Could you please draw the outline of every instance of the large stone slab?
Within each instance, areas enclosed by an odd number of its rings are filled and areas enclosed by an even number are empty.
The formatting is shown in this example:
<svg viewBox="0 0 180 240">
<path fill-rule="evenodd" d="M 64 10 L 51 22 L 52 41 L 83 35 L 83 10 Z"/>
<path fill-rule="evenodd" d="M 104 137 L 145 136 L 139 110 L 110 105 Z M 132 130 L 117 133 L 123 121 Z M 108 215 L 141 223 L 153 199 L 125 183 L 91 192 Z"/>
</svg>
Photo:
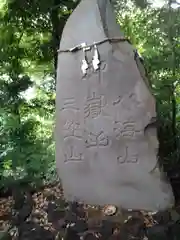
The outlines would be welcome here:
<svg viewBox="0 0 180 240">
<path fill-rule="evenodd" d="M 113 204 L 125 208 L 151 210 L 167 209 L 174 201 L 171 188 L 159 167 L 157 160 L 158 143 L 155 124 L 156 116 L 155 100 L 148 86 L 148 81 L 145 76 L 143 67 L 135 53 L 131 44 L 126 41 L 120 41 L 97 43 L 107 38 L 122 38 L 123 36 L 116 22 L 109 0 L 83 0 L 78 6 L 67 21 L 62 36 L 58 61 L 57 81 L 56 116 L 56 154 L 57 168 L 63 185 L 65 197 L 69 200 L 79 200 L 91 204 Z M 67 50 L 81 44 L 85 43 L 92 46 L 84 51 L 81 49 L 71 52 Z M 94 41 L 98 44 L 93 46 Z"/>
</svg>

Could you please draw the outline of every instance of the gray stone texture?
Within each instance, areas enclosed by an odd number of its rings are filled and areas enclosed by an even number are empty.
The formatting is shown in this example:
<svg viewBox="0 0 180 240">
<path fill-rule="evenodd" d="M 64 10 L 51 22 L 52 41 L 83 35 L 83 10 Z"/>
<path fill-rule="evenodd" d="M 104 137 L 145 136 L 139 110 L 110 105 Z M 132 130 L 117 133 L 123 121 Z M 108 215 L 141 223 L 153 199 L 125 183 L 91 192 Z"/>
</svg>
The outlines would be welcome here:
<svg viewBox="0 0 180 240">
<path fill-rule="evenodd" d="M 155 99 L 150 90 L 143 66 L 139 60 L 135 61 L 133 46 L 127 42 L 120 41 L 115 43 L 105 42 L 97 46 L 100 62 L 98 71 L 93 69 L 93 57 L 96 52 L 94 47 L 85 52 L 89 67 L 86 74 L 83 74 L 81 65 L 85 55 L 82 50 L 74 52 L 60 52 L 58 59 L 56 109 L 56 159 L 58 172 L 63 184 L 65 197 L 69 200 L 80 200 L 86 203 L 99 205 L 112 204 L 119 206 L 125 209 L 157 210 L 169 208 L 174 201 L 171 187 L 159 167 L 157 158 L 158 144 L 155 124 L 156 114 Z M 123 36 L 116 22 L 109 0 L 82 0 L 78 6 L 68 19 L 63 32 L 59 50 L 69 49 L 84 42 L 89 45 L 107 38 L 118 38 Z"/>
</svg>

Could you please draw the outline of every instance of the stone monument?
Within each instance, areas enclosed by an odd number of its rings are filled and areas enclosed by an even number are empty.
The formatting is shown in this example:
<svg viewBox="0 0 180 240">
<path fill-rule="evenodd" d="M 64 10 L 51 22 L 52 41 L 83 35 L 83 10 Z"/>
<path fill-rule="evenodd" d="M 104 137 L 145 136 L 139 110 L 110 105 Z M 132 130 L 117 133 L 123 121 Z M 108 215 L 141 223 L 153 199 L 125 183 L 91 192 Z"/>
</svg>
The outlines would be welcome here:
<svg viewBox="0 0 180 240">
<path fill-rule="evenodd" d="M 158 147 L 156 128 L 156 116 L 155 99 L 152 94 L 139 57 L 134 48 L 121 32 L 120 27 L 116 22 L 109 0 L 82 0 L 67 21 L 63 32 L 58 55 L 57 84 L 56 111 L 56 159 L 58 172 L 62 181 L 65 197 L 71 201 L 78 200 L 85 203 L 98 205 L 113 204 L 124 209 L 143 210 L 162 210 L 171 206 L 174 201 L 171 187 L 159 166 L 157 157 Z"/>
</svg>

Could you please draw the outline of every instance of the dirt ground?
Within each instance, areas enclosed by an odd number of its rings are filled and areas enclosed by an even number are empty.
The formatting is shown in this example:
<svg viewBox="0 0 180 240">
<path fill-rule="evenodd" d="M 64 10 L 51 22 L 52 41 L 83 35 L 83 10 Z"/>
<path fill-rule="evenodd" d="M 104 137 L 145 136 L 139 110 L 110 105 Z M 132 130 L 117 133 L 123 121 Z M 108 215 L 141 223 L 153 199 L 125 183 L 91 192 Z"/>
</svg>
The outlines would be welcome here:
<svg viewBox="0 0 180 240">
<path fill-rule="evenodd" d="M 112 239 L 116 240 L 141 239 L 147 239 L 151 240 L 156 239 L 171 240 L 180 239 L 180 217 L 178 207 L 172 211 L 151 214 L 144 212 L 132 212 L 124 213 L 118 211 L 114 216 L 107 216 L 101 208 L 96 206 L 90 206 L 74 203 L 68 203 L 64 200 L 61 186 L 58 184 L 55 186 L 47 187 L 40 191 L 33 194 L 24 193 L 22 196 L 18 195 L 15 201 L 13 197 L 4 198 L 0 199 L 0 240 L 6 240 L 10 239 L 17 240 L 57 240 L 61 239 L 68 240 L 89 240 L 93 239 L 108 240 Z"/>
</svg>

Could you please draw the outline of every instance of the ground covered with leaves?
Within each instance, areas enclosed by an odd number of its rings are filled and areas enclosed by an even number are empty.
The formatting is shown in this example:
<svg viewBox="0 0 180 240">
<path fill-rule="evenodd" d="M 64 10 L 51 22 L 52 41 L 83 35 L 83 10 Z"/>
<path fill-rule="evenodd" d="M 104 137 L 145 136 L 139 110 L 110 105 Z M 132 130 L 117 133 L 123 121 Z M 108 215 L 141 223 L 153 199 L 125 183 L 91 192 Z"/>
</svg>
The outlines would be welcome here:
<svg viewBox="0 0 180 240">
<path fill-rule="evenodd" d="M 170 212 L 153 213 L 137 212 L 126 212 L 118 211 L 114 216 L 108 216 L 100 207 L 83 205 L 79 203 L 69 203 L 64 200 L 62 189 L 59 183 L 54 186 L 46 187 L 40 191 L 33 193 L 24 192 L 21 195 L 18 190 L 18 194 L 11 197 L 0 199 L 0 239 L 5 240 L 11 239 L 16 240 L 57 240 L 61 239 L 68 240 L 89 240 L 93 239 L 106 240 L 112 239 L 116 240 L 139 239 L 171 239 L 169 240 L 180 239 L 180 226 L 178 208 Z"/>
</svg>

